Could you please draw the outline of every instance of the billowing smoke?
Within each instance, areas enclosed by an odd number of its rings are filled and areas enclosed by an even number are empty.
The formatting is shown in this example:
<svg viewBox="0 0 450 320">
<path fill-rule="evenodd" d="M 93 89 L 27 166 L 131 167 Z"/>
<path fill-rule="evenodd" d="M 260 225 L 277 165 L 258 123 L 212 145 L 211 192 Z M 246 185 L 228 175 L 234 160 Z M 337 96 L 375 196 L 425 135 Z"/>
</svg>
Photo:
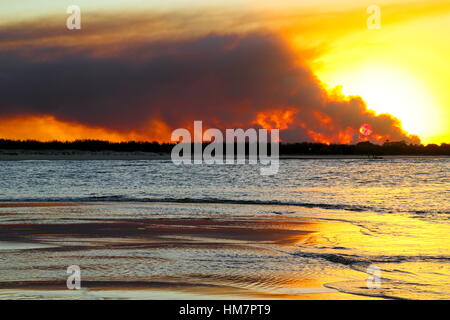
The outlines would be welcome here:
<svg viewBox="0 0 450 320">
<path fill-rule="evenodd" d="M 357 97 L 346 98 L 336 92 L 330 93 L 324 90 L 302 58 L 302 52 L 293 52 L 277 35 L 258 33 L 222 35 L 213 34 L 192 39 L 137 42 L 120 48 L 114 47 L 109 54 L 90 47 L 77 50 L 70 46 L 20 47 L 0 47 L 0 120 L 19 115 L 52 116 L 59 120 L 122 132 L 137 132 L 146 140 L 170 140 L 169 132 L 164 132 L 165 138 L 155 133 L 156 125 L 166 128 L 191 127 L 194 120 L 203 120 L 204 127 L 229 128 L 247 128 L 252 127 L 279 128 L 282 141 L 308 141 L 350 143 L 358 141 L 358 128 L 366 122 L 374 129 L 373 139 L 380 141 L 387 139 L 417 142 L 417 138 L 408 136 L 403 131 L 398 120 L 388 115 L 376 115 L 367 109 L 363 100 Z"/>
</svg>

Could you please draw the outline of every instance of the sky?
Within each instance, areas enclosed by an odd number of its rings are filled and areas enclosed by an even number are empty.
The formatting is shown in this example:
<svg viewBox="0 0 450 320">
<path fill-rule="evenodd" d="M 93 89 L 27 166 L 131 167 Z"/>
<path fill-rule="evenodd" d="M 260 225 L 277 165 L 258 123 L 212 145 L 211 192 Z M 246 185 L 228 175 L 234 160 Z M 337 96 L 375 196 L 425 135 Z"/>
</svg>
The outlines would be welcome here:
<svg viewBox="0 0 450 320">
<path fill-rule="evenodd" d="M 309 141 L 329 143 L 354 143 L 360 141 L 359 128 L 366 123 L 374 129 L 370 141 L 404 140 L 410 143 L 450 143 L 450 71 L 448 59 L 450 55 L 450 1 L 430 1 L 298 0 L 257 1 L 115 0 L 78 0 L 64 1 L 34 0 L 8 1 L 0 0 L 0 138 L 49 140 L 100 139 L 115 141 L 134 140 L 169 141 L 171 131 L 179 127 L 191 128 L 194 120 L 203 120 L 205 126 L 222 129 L 241 127 L 280 128 L 282 141 Z M 66 29 L 67 7 L 75 4 L 81 8 L 81 30 Z M 374 30 L 367 27 L 368 6 L 374 4 L 380 8 L 380 26 Z"/>
</svg>

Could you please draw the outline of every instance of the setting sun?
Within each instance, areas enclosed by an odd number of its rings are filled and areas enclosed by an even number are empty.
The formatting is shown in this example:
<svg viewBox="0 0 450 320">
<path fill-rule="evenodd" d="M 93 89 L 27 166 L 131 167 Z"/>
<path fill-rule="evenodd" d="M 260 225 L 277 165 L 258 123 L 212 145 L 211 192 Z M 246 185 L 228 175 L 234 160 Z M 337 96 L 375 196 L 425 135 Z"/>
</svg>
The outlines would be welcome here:
<svg viewBox="0 0 450 320">
<path fill-rule="evenodd" d="M 427 138 L 436 134 L 436 130 L 440 127 L 439 122 L 440 122 L 439 115 L 435 113 L 436 105 L 432 95 L 426 89 L 425 85 L 403 70 L 397 70 L 393 67 L 383 66 L 362 68 L 353 72 L 347 72 L 328 75 L 327 84 L 331 86 L 342 85 L 342 93 L 346 95 L 359 95 L 366 101 L 369 108 L 379 113 L 388 113 L 400 119 L 402 123 L 402 127 L 411 134 L 416 134 L 423 138 L 424 143 L 430 142 Z"/>
</svg>

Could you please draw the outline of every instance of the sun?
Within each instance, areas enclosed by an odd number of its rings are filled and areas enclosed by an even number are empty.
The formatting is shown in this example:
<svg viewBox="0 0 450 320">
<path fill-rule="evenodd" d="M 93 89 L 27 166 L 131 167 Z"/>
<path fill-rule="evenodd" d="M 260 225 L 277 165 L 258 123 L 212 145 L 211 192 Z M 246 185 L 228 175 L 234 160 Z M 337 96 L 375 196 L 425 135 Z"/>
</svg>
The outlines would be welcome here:
<svg viewBox="0 0 450 320">
<path fill-rule="evenodd" d="M 403 129 L 411 134 L 415 134 L 422 138 L 430 136 L 434 134 L 436 127 L 437 116 L 435 113 L 436 108 L 433 96 L 426 89 L 426 85 L 417 80 L 413 75 L 405 71 L 386 66 L 373 66 L 361 68 L 357 70 L 343 73 L 329 74 L 325 76 L 325 83 L 331 87 L 338 85 L 342 85 L 342 93 L 346 95 L 354 95 L 361 96 L 367 104 L 368 108 L 378 113 L 387 113 L 396 117 L 401 121 Z"/>
</svg>

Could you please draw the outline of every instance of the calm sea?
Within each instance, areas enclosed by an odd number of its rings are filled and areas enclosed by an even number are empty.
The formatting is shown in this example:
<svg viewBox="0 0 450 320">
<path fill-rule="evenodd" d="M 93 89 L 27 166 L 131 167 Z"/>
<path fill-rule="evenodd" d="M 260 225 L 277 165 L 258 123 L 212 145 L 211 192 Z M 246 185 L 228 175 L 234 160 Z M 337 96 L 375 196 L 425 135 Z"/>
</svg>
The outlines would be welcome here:
<svg viewBox="0 0 450 320">
<path fill-rule="evenodd" d="M 146 201 L 161 202 L 261 204 L 277 204 L 354 211 L 365 211 L 385 213 L 408 213 L 424 218 L 448 219 L 450 212 L 450 158 L 427 159 L 416 158 L 410 159 L 365 160 L 281 160 L 279 174 L 272 176 L 260 176 L 257 165 L 232 165 L 210 166 L 206 165 L 176 166 L 170 161 L 61 161 L 22 161 L 0 162 L 0 201 Z"/>
<path fill-rule="evenodd" d="M 6 226 L 3 233 L 14 239 L 7 226 L 17 226 L 22 233 L 27 223 L 33 222 L 36 233 L 31 239 L 36 246 L 44 246 L 42 250 L 28 250 L 26 255 L 18 244 L 3 244 L 0 256 L 0 284 L 12 281 L 50 280 L 65 276 L 64 266 L 79 261 L 88 266 L 83 274 L 94 279 L 110 276 L 121 280 L 176 277 L 198 283 L 214 283 L 242 289 L 283 294 L 302 294 L 302 281 L 320 281 L 309 293 L 339 292 L 359 296 L 369 296 L 401 298 L 450 298 L 450 158 L 411 158 L 405 159 L 355 160 L 281 160 L 279 173 L 274 176 L 261 176 L 257 165 L 233 165 L 211 166 L 206 165 L 176 166 L 170 161 L 0 161 L 0 202 L 80 202 L 80 207 L 0 207 L 0 225 Z M 218 224 L 208 228 L 216 230 L 228 228 L 237 221 L 265 220 L 258 225 L 270 226 L 270 222 L 289 221 L 289 228 L 295 229 L 295 219 L 312 219 L 311 233 L 295 242 L 278 244 L 261 241 L 245 250 L 217 247 L 180 249 L 173 246 L 145 249 L 122 244 L 103 248 L 88 234 L 77 233 L 79 238 L 63 238 L 58 230 L 42 231 L 40 225 L 56 223 L 96 223 L 115 220 L 156 219 L 172 218 L 183 224 L 190 219 L 218 219 Z M 375 292 L 363 289 L 368 265 L 374 265 L 382 271 L 382 289 Z M 4 291 L 0 290 L 0 297 L 28 297 L 22 292 Z M 69 251 L 45 249 L 54 245 L 71 247 Z M 131 297 L 117 292 L 111 297 Z M 98 298 L 85 292 L 83 297 Z M 33 270 L 33 276 L 26 270 Z"/>
</svg>

